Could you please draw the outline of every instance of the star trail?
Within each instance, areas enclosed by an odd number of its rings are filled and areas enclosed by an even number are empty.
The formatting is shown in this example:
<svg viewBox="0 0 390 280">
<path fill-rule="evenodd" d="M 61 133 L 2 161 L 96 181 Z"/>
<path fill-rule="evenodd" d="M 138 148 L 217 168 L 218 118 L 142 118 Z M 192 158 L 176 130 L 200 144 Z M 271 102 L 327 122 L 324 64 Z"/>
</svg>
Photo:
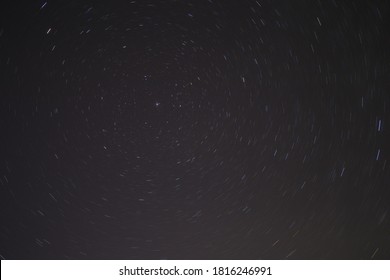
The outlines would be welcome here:
<svg viewBox="0 0 390 280">
<path fill-rule="evenodd" d="M 360 1 L 214 0 L 70 1 L 7 1 L 1 6 L 0 39 L 0 144 L 1 258 L 8 259 L 385 259 L 390 257 L 390 167 L 389 160 L 390 88 L 390 1 Z"/>
</svg>

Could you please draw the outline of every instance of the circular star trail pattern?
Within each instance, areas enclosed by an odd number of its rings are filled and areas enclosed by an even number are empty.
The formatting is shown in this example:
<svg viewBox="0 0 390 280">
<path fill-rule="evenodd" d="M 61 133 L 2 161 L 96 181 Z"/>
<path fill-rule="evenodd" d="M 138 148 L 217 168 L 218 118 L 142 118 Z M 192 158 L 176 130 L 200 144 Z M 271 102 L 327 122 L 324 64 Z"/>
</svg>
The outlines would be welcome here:
<svg viewBox="0 0 390 280">
<path fill-rule="evenodd" d="M 390 257 L 390 202 L 389 127 L 390 121 L 389 46 L 389 19 L 390 5 L 388 1 L 227 1 L 27 1 L 17 4 L 10 1 L 1 12 L 0 39 L 1 145 L 0 170 L 1 199 L 0 256 L 5 259 L 323 259 L 365 259 Z"/>
</svg>

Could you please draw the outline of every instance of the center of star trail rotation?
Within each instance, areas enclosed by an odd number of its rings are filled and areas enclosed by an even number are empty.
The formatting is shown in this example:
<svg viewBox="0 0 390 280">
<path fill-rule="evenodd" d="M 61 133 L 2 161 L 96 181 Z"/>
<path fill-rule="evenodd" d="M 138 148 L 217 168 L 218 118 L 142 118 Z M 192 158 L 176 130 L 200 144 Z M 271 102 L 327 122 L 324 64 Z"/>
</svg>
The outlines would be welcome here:
<svg viewBox="0 0 390 280">
<path fill-rule="evenodd" d="M 29 1 L 19 4 L 8 1 L 1 13 L 0 38 L 1 145 L 0 172 L 2 219 L 0 231 L 2 243 L 0 253 L 6 259 L 235 259 L 386 258 L 390 256 L 389 224 L 390 178 L 388 159 L 389 89 L 388 77 L 389 71 L 389 3 L 385 1 L 315 1 L 296 3 L 289 1 L 208 1 Z"/>
</svg>

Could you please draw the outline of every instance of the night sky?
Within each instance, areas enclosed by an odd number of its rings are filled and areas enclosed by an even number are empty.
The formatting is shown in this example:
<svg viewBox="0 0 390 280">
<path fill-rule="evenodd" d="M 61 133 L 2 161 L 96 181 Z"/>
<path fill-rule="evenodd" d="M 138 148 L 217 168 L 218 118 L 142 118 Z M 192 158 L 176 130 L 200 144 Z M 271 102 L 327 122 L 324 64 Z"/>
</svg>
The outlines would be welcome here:
<svg viewBox="0 0 390 280">
<path fill-rule="evenodd" d="M 0 8 L 0 211 L 0 258 L 5 259 L 387 259 L 390 255 L 390 1 L 382 1 L 195 0 L 169 1 L 34 1 L 3 1 Z"/>
</svg>

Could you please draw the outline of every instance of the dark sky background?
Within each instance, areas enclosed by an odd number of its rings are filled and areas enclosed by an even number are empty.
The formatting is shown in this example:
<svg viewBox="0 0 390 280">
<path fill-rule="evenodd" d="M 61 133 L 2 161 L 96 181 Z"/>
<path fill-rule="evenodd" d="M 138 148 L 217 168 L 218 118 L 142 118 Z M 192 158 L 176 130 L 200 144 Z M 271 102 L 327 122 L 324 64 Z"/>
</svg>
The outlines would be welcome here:
<svg viewBox="0 0 390 280">
<path fill-rule="evenodd" d="M 0 255 L 2 259 L 376 259 L 390 258 L 390 91 L 390 1 L 367 1 L 207 0 L 179 1 L 67 1 L 3 1 L 1 5 L 0 38 L 0 200 L 1 204 Z"/>
</svg>

